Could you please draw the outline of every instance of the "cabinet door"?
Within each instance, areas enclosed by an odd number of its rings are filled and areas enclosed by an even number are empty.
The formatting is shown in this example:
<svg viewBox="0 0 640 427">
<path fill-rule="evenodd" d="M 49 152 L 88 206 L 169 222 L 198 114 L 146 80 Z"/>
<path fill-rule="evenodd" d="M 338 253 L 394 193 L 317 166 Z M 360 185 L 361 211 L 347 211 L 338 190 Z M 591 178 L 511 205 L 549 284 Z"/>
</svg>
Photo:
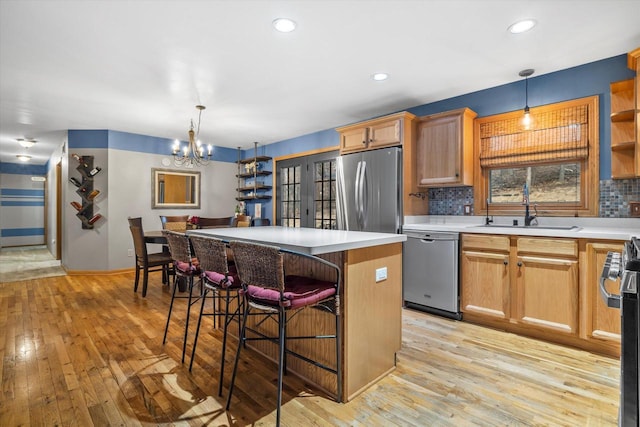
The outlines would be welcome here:
<svg viewBox="0 0 640 427">
<path fill-rule="evenodd" d="M 462 298 L 461 311 L 478 314 L 493 318 L 508 319 L 510 315 L 509 309 L 510 305 L 509 278 L 509 254 L 492 253 L 469 251 L 463 251 L 461 258 L 461 292 Z"/>
<path fill-rule="evenodd" d="M 345 131 L 340 134 L 341 144 L 341 153 L 360 151 L 367 148 L 368 127 L 362 127 Z"/>
<path fill-rule="evenodd" d="M 396 119 L 372 125 L 369 128 L 369 133 L 368 148 L 372 149 L 375 148 L 381 148 L 387 146 L 392 146 L 401 144 L 402 141 L 401 128 L 402 123 L 400 119 Z"/>
<path fill-rule="evenodd" d="M 601 297 L 598 289 L 599 283 L 599 279 L 608 251 L 622 252 L 623 244 L 605 243 L 586 243 L 586 281 L 584 292 L 586 295 L 586 306 L 582 313 L 585 323 L 585 338 L 602 340 L 619 343 L 621 335 L 621 314 L 619 309 L 608 307 Z M 619 294 L 620 284 L 620 279 L 613 281 L 606 281 L 606 285 L 607 291 L 613 294 Z"/>
<path fill-rule="evenodd" d="M 578 260 L 524 256 L 518 256 L 516 265 L 517 307 L 516 317 L 520 323 L 567 334 L 578 334 Z"/>
<path fill-rule="evenodd" d="M 461 126 L 461 115 L 455 115 L 439 117 L 421 122 L 418 126 L 416 149 L 417 157 L 417 181 L 419 186 L 428 186 L 438 184 L 452 184 L 460 181 L 461 167 L 461 136 L 460 132 Z"/>
</svg>

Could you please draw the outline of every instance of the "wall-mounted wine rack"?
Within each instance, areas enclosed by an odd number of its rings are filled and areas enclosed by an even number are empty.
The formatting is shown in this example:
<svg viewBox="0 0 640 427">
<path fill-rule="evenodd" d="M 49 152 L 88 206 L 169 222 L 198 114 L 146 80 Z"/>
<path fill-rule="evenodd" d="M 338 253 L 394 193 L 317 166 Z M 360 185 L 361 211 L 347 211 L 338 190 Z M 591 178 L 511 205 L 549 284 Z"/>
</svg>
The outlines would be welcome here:
<svg viewBox="0 0 640 427">
<path fill-rule="evenodd" d="M 93 178 L 101 169 L 100 167 L 94 167 L 94 156 L 79 156 L 75 154 L 73 156 L 78 162 L 76 169 L 80 174 L 82 180 L 70 176 L 69 181 L 77 187 L 76 192 L 81 198 L 81 203 L 74 201 L 70 203 L 77 211 L 76 216 L 82 221 L 82 229 L 93 229 L 96 222 L 104 217 L 100 214 L 94 214 L 94 199 L 100 193 L 99 190 L 94 189 Z"/>
</svg>

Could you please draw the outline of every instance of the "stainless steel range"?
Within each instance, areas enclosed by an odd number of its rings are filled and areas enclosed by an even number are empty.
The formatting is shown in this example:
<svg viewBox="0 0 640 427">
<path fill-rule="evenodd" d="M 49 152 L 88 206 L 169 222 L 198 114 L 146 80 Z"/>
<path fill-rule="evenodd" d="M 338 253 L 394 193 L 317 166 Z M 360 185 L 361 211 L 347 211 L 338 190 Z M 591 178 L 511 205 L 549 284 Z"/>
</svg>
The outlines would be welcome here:
<svg viewBox="0 0 640 427">
<path fill-rule="evenodd" d="M 601 294 L 608 306 L 621 309 L 621 364 L 619 426 L 624 427 L 637 427 L 640 419 L 639 412 L 640 383 L 639 379 L 640 363 L 640 307 L 638 303 L 638 287 L 640 283 L 640 237 L 634 237 L 624 245 L 623 253 L 609 252 L 602 271 L 599 285 Z M 607 292 L 605 285 L 606 280 L 615 280 L 619 277 L 621 278 L 620 295 L 614 295 Z"/>
</svg>

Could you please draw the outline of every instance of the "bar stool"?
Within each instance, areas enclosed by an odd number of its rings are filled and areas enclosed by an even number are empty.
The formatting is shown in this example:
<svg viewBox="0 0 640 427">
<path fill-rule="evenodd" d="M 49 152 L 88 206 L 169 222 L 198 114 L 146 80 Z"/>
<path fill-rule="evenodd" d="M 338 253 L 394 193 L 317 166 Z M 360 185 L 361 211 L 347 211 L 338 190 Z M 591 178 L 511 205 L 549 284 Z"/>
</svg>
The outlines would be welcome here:
<svg viewBox="0 0 640 427">
<path fill-rule="evenodd" d="M 162 233 L 166 237 L 175 270 L 174 288 L 172 294 L 163 340 L 163 346 L 166 342 L 166 339 L 173 307 L 175 299 L 188 299 L 187 310 L 185 324 L 184 338 L 181 363 L 184 363 L 187 341 L 191 306 L 198 301 L 200 297 L 193 298 L 194 278 L 202 276 L 198 261 L 191 253 L 191 248 L 188 237 L 186 234 L 168 230 L 163 230 Z M 184 280 L 187 284 L 188 296 L 176 296 L 176 292 L 179 280 Z M 201 280 L 197 283 L 201 284 Z"/>
<path fill-rule="evenodd" d="M 342 401 L 341 343 L 340 332 L 341 319 L 339 290 L 341 279 L 340 269 L 337 265 L 315 256 L 281 249 L 278 247 L 231 240 L 230 244 L 242 286 L 241 294 L 245 297 L 242 326 L 226 406 L 227 411 L 230 406 L 241 350 L 247 341 L 258 340 L 267 340 L 277 343 L 279 347 L 278 366 L 278 384 L 276 421 L 279 426 L 281 412 L 283 375 L 286 369 L 286 355 L 290 355 L 337 375 L 336 401 Z M 309 307 L 319 308 L 335 315 L 335 335 L 300 336 L 287 336 L 286 331 L 287 324 L 300 310 Z M 335 339 L 335 367 L 331 367 L 288 349 L 286 343 L 293 339 Z M 299 257 L 335 273 L 335 281 L 327 281 L 303 276 L 285 275 L 284 262 L 284 253 Z M 247 321 L 250 315 L 261 314 L 276 321 L 278 325 L 278 337 L 271 337 L 247 327 Z M 247 332 L 253 332 L 258 337 L 247 337 Z"/>
<path fill-rule="evenodd" d="M 196 256 L 200 264 L 201 276 L 203 283 L 203 290 L 202 301 L 193 346 L 189 370 L 192 370 L 202 318 L 204 316 L 213 316 L 214 320 L 218 317 L 223 317 L 223 342 L 220 361 L 218 396 L 222 396 L 222 390 L 225 362 L 228 326 L 235 318 L 238 322 L 238 337 L 240 336 L 241 326 L 240 316 L 243 310 L 242 301 L 239 294 L 240 284 L 234 264 L 227 261 L 227 246 L 222 240 L 210 237 L 190 236 L 190 240 Z M 213 311 L 210 315 L 204 313 L 205 303 L 209 292 L 213 292 Z M 225 308 L 223 313 L 216 309 L 216 302 L 219 298 L 221 292 L 225 292 Z M 230 313 L 230 304 L 233 300 L 237 303 L 234 310 Z"/>
</svg>

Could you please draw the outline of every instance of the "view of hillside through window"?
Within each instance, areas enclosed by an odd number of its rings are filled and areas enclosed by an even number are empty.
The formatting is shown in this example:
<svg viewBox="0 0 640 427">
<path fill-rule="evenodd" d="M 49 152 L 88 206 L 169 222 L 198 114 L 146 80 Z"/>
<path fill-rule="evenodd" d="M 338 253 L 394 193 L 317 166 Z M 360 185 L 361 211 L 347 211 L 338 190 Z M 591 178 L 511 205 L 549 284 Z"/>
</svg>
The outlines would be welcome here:
<svg viewBox="0 0 640 427">
<path fill-rule="evenodd" d="M 574 162 L 573 163 L 557 164 L 498 169 L 492 169 L 489 176 L 490 202 L 510 204 L 523 202 L 523 188 L 525 183 L 529 182 L 529 203 L 575 203 L 580 201 L 580 163 Z"/>
</svg>

